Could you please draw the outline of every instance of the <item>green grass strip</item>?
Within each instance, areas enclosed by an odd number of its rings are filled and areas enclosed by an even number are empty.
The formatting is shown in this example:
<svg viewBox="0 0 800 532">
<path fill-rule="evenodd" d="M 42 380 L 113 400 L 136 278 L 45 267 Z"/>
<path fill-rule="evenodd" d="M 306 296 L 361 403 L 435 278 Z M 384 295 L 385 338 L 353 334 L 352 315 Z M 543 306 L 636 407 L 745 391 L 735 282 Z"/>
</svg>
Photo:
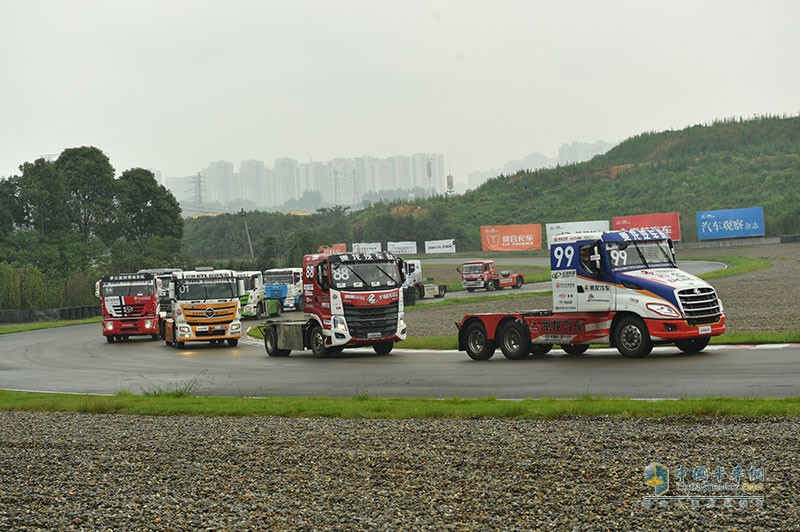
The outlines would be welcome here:
<svg viewBox="0 0 800 532">
<path fill-rule="evenodd" d="M 662 418 L 667 417 L 724 417 L 731 416 L 754 417 L 800 417 L 800 398 L 776 399 L 761 399 L 713 398 L 643 401 L 622 398 L 584 397 L 573 399 L 530 399 L 513 401 L 490 398 L 468 399 L 461 398 L 437 399 L 372 398 L 366 393 L 347 398 L 305 397 L 278 397 L 256 398 L 143 395 L 124 393 L 113 396 L 50 394 L 0 391 L 0 411 L 69 412 L 100 414 L 222 416 L 332 417 L 354 419 L 402 419 L 425 418 L 464 419 L 489 418 L 529 419 L 549 419 L 570 416 L 596 417 L 601 416 Z"/>
</svg>

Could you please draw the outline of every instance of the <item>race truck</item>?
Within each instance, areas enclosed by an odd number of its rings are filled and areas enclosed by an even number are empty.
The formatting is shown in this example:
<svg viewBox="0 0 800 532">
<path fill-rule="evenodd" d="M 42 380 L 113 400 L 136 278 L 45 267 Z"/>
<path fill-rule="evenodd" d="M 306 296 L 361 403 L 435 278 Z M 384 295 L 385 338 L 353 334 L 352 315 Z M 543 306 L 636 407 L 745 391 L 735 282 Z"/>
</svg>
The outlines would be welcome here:
<svg viewBox="0 0 800 532">
<path fill-rule="evenodd" d="M 136 273 L 149 273 L 154 275 L 158 280 L 158 319 L 159 337 L 164 338 L 164 327 L 166 317 L 170 310 L 171 306 L 168 289 L 169 283 L 172 273 L 182 271 L 180 268 L 154 268 L 152 269 L 141 269 Z"/>
<path fill-rule="evenodd" d="M 269 316 L 279 315 L 281 310 L 281 306 L 278 301 L 267 299 L 265 292 L 264 276 L 262 271 L 238 271 L 236 274 L 237 280 L 242 282 L 243 290 L 240 294 L 241 312 L 242 318 L 249 317 L 257 319 L 261 319 L 266 312 Z"/>
<path fill-rule="evenodd" d="M 170 311 L 165 320 L 164 340 L 166 344 L 180 349 L 188 342 L 204 341 L 219 344 L 226 341 L 230 347 L 236 346 L 241 335 L 240 308 L 239 296 L 243 289 L 242 283 L 237 282 L 236 272 L 229 270 L 199 269 L 172 273 L 169 283 Z"/>
<path fill-rule="evenodd" d="M 403 261 L 389 252 L 370 253 L 325 253 L 311 254 L 304 257 L 302 274 L 304 315 L 302 319 L 289 321 L 267 320 L 261 328 L 268 356 L 288 356 L 292 350 L 310 349 L 315 358 L 325 358 L 346 348 L 371 346 L 378 355 L 389 355 L 395 342 L 405 340 L 407 333 L 404 312 L 402 286 L 404 278 Z"/>
<path fill-rule="evenodd" d="M 469 292 L 473 292 L 476 289 L 483 288 L 489 291 L 510 287 L 514 289 L 520 288 L 524 283 L 524 278 L 521 274 L 515 273 L 505 270 L 498 273 L 494 261 L 478 259 L 466 262 L 455 269 L 460 273 L 462 286 Z"/>
<path fill-rule="evenodd" d="M 281 306 L 281 310 L 303 310 L 303 291 L 302 268 L 279 268 L 266 270 L 264 274 L 265 291 L 267 300 L 276 300 Z"/>
<path fill-rule="evenodd" d="M 416 299 L 422 299 L 429 297 L 439 298 L 444 297 L 446 291 L 446 286 L 442 284 L 434 284 L 432 279 L 428 279 L 423 283 L 422 276 L 422 268 L 420 260 L 412 259 L 404 260 L 404 266 L 405 280 L 402 288 L 413 287 L 416 291 Z"/>
<path fill-rule="evenodd" d="M 725 318 L 722 305 L 713 287 L 704 281 L 677 268 L 672 242 L 662 230 L 643 231 L 611 231 L 599 233 L 564 234 L 554 237 L 550 257 L 553 310 L 536 310 L 516 312 L 466 315 L 457 325 L 459 350 L 464 350 L 474 360 L 491 359 L 497 345 L 508 359 L 518 359 L 548 353 L 556 343 L 569 355 L 582 355 L 592 344 L 606 344 L 616 348 L 624 357 L 646 357 L 655 345 L 672 343 L 683 352 L 694 353 L 704 349 L 712 337 L 725 333 Z"/>
<path fill-rule="evenodd" d="M 158 291 L 160 282 L 150 273 L 128 273 L 116 275 L 107 275 L 101 278 L 95 285 L 95 295 L 101 300 L 102 316 L 102 332 L 109 344 L 117 341 L 128 340 L 130 336 L 140 335 L 148 335 L 157 341 L 158 337 Z"/>
</svg>

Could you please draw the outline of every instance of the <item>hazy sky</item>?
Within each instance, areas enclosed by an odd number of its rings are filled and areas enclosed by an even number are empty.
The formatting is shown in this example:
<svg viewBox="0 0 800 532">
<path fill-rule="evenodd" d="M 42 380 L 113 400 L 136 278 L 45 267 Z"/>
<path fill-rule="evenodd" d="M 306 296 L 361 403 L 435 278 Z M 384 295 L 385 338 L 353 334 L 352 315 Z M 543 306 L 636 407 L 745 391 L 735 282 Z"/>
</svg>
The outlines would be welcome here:
<svg viewBox="0 0 800 532">
<path fill-rule="evenodd" d="M 418 152 L 444 153 L 446 168 L 462 183 L 468 172 L 495 168 L 534 151 L 556 156 L 559 145 L 570 142 L 618 141 L 646 131 L 677 129 L 719 118 L 771 114 L 798 115 L 800 109 L 800 1 L 494 0 L 395 0 L 249 0 L 0 0 L 0 175 L 17 174 L 19 164 L 72 147 L 92 145 L 106 153 L 118 173 L 135 166 L 158 170 L 165 176 L 193 175 L 213 161 L 260 160 L 270 165 L 278 157 L 323 161 L 338 157 L 411 155 Z"/>
</svg>

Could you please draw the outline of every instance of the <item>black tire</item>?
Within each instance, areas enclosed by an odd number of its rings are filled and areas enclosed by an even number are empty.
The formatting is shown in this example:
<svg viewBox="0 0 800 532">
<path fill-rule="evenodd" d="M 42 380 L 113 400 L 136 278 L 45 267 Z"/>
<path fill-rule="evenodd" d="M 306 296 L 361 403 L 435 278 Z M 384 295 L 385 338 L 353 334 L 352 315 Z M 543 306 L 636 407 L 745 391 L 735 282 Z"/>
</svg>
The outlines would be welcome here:
<svg viewBox="0 0 800 532">
<path fill-rule="evenodd" d="M 485 283 L 484 288 L 488 291 L 493 291 L 497 288 L 493 280 Z"/>
<path fill-rule="evenodd" d="M 500 333 L 500 348 L 506 358 L 512 360 L 521 360 L 528 357 L 530 346 L 530 334 L 527 328 L 518 322 L 512 322 L 505 326 Z"/>
<path fill-rule="evenodd" d="M 696 338 L 679 340 L 674 341 L 677 348 L 685 353 L 697 353 L 703 350 L 710 343 L 710 337 L 700 337 Z"/>
<path fill-rule="evenodd" d="M 296 303 L 296 308 L 298 311 L 303 312 L 304 308 L 304 295 L 301 295 L 298 300 L 297 305 Z"/>
<path fill-rule="evenodd" d="M 265 349 L 269 357 L 282 357 L 290 355 L 291 350 L 278 348 L 277 332 L 274 326 L 265 329 L 264 336 Z"/>
<path fill-rule="evenodd" d="M 259 320 L 263 319 L 264 309 L 263 303 L 258 303 L 256 310 L 255 319 Z"/>
<path fill-rule="evenodd" d="M 232 338 L 234 339 L 228 339 L 227 342 L 228 346 L 231 347 L 235 347 L 238 345 L 238 341 L 240 341 L 236 338 Z"/>
<path fill-rule="evenodd" d="M 325 345 L 325 337 L 320 326 L 317 324 L 313 324 L 308 334 L 310 348 L 314 357 L 317 358 L 327 358 L 330 354 L 330 350 Z"/>
<path fill-rule="evenodd" d="M 470 293 L 474 292 L 475 288 L 470 287 L 465 290 L 468 290 L 466 291 Z"/>
<path fill-rule="evenodd" d="M 420 300 L 424 299 L 425 295 L 425 291 L 424 286 L 420 285 L 416 285 L 417 295 L 417 299 Z"/>
<path fill-rule="evenodd" d="M 159 340 L 159 335 L 157 334 L 152 334 L 151 337 L 151 339 L 155 341 Z"/>
<path fill-rule="evenodd" d="M 445 295 L 447 290 L 445 285 L 439 285 L 437 295 L 433 297 L 438 298 L 443 298 Z"/>
<path fill-rule="evenodd" d="M 493 356 L 495 349 L 494 342 L 488 339 L 485 327 L 481 322 L 472 322 L 467 326 L 464 334 L 467 354 L 474 360 L 488 360 Z"/>
<path fill-rule="evenodd" d="M 183 349 L 185 345 L 185 343 L 180 341 L 175 340 L 173 343 L 173 346 L 177 349 Z"/>
<path fill-rule="evenodd" d="M 386 355 L 390 354 L 394 346 L 394 342 L 390 341 L 387 342 L 383 342 L 371 345 L 376 354 L 381 355 Z"/>
<path fill-rule="evenodd" d="M 542 356 L 550 352 L 554 344 L 536 344 L 532 343 L 530 346 L 530 354 L 534 356 Z"/>
<path fill-rule="evenodd" d="M 115 339 L 114 336 L 106 336 L 106 339 L 108 343 L 114 343 Z"/>
<path fill-rule="evenodd" d="M 644 323 L 640 318 L 632 316 L 624 316 L 617 324 L 613 332 L 614 344 L 622 356 L 630 358 L 642 358 L 648 356 L 652 350 L 653 344 L 648 331 Z"/>
<path fill-rule="evenodd" d="M 588 344 L 560 344 L 561 349 L 565 351 L 568 355 L 575 356 L 582 355 L 588 350 L 589 346 Z"/>
<path fill-rule="evenodd" d="M 513 286 L 512 287 L 513 289 L 517 289 L 521 288 L 524 282 L 524 279 L 521 277 L 517 277 L 515 282 Z"/>
</svg>

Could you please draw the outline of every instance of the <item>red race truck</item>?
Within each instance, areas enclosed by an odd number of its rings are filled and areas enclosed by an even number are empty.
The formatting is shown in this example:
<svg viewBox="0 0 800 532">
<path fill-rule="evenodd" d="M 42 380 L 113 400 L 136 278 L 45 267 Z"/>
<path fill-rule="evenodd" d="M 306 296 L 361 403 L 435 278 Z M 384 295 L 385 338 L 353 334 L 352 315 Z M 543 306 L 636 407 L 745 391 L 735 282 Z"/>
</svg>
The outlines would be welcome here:
<svg viewBox="0 0 800 532">
<path fill-rule="evenodd" d="M 460 273 L 462 285 L 468 292 L 472 292 L 476 289 L 483 288 L 489 291 L 510 287 L 516 289 L 520 288 L 524 283 L 524 278 L 521 274 L 505 271 L 497 272 L 494 261 L 490 260 L 475 260 L 464 263 L 455 269 Z"/>
<path fill-rule="evenodd" d="M 141 335 L 149 335 L 155 340 L 159 339 L 158 322 L 158 302 L 159 280 L 151 273 L 128 273 L 116 275 L 108 275 L 103 277 L 95 285 L 95 295 L 100 298 L 102 311 L 102 332 L 109 344 L 117 341 L 128 340 L 130 336 Z"/>
<path fill-rule="evenodd" d="M 260 328 L 264 336 L 265 348 L 269 356 L 288 356 L 292 350 L 310 349 L 314 357 L 323 358 L 339 352 L 346 348 L 371 346 L 377 354 L 389 354 L 395 342 L 406 339 L 407 329 L 404 319 L 404 308 L 402 286 L 404 279 L 403 261 L 389 252 L 371 253 L 322 253 L 305 255 L 303 265 L 303 318 L 299 320 L 268 320 Z"/>
<path fill-rule="evenodd" d="M 661 230 L 645 231 L 611 231 L 599 233 L 566 234 L 556 236 L 551 247 L 551 278 L 553 309 L 466 315 L 458 325 L 459 350 L 464 350 L 474 360 L 490 359 L 498 345 L 508 359 L 522 359 L 531 354 L 546 354 L 556 343 L 570 355 L 582 354 L 594 343 L 614 346 L 624 357 L 646 357 L 655 345 L 673 343 L 680 350 L 689 353 L 699 352 L 707 346 L 711 337 L 725 333 L 725 318 L 722 305 L 713 287 L 706 282 L 677 268 L 671 239 Z"/>
</svg>

